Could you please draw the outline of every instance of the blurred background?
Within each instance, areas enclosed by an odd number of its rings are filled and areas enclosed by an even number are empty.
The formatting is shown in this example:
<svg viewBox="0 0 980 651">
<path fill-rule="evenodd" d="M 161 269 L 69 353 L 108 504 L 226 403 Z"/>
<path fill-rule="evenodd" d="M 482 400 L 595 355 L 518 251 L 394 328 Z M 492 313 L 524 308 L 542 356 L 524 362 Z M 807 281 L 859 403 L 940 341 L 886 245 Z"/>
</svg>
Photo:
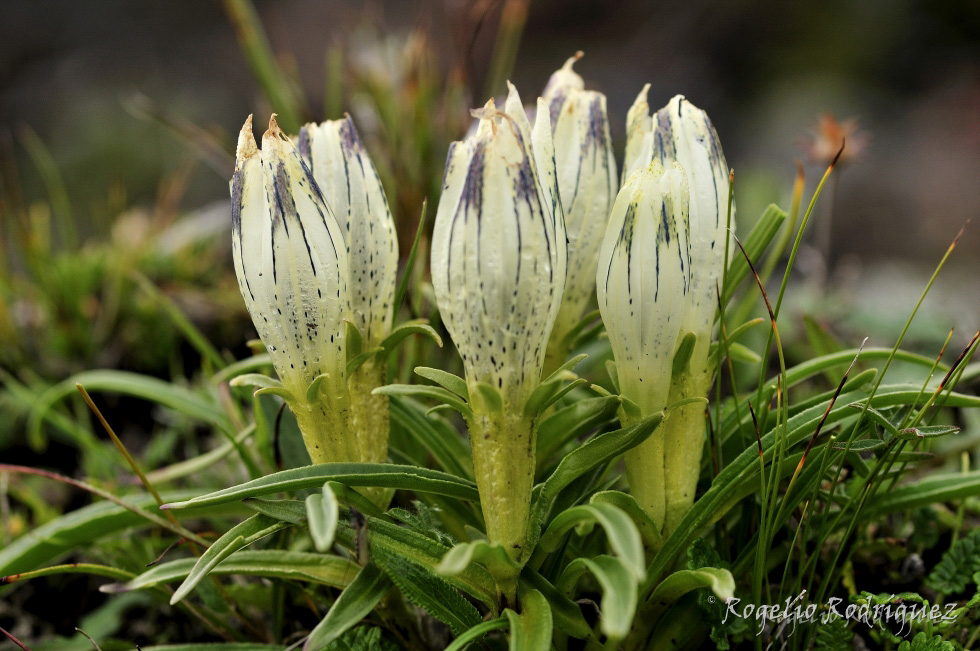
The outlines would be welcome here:
<svg viewBox="0 0 980 651">
<path fill-rule="evenodd" d="M 614 137 L 621 152 L 626 111 L 645 82 L 654 109 L 679 92 L 711 115 L 736 176 L 738 230 L 746 231 L 771 201 L 788 208 L 797 163 L 804 165 L 807 200 L 845 133 L 848 146 L 817 207 L 797 268 L 803 277 L 792 298 L 803 310 L 817 311 L 852 344 L 868 333 L 892 342 L 932 269 L 964 223 L 980 208 L 980 4 L 971 0 L 832 0 L 818 3 L 607 0 L 603 2 L 496 0 L 421 2 L 270 1 L 106 0 L 95 3 L 10 0 L 0 3 L 0 207 L 3 252 L 0 317 L 5 372 L 54 380 L 86 367 L 115 366 L 166 374 L 182 363 L 170 353 L 184 338 L 162 314 L 174 307 L 220 346 L 237 347 L 251 334 L 231 273 L 227 198 L 235 135 L 249 112 L 261 126 L 274 108 L 285 128 L 351 112 L 380 170 L 400 225 L 403 253 L 409 248 L 423 197 L 435 202 L 447 144 L 466 132 L 469 108 L 480 105 L 510 77 L 529 101 L 570 54 L 586 52 L 576 67 L 589 86 L 607 93 Z M 967 230 L 913 331 L 933 346 L 955 325 L 954 345 L 965 343 L 980 317 L 979 223 Z"/>
</svg>

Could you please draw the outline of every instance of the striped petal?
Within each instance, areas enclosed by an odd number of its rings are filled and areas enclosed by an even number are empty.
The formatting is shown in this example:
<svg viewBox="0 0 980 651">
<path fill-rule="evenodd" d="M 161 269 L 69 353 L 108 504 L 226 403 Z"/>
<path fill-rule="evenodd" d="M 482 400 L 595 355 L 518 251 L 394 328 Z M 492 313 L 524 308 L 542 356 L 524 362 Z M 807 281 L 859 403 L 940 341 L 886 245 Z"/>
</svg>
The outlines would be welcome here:
<svg viewBox="0 0 980 651">
<path fill-rule="evenodd" d="M 729 185 L 729 170 L 716 132 L 706 113 L 689 102 L 679 94 L 653 116 L 652 156 L 666 166 L 675 160 L 685 169 L 690 193 L 690 235 L 692 266 L 692 287 L 691 304 L 684 330 L 698 334 L 699 338 L 707 340 L 710 336 L 717 305 L 716 289 L 722 277 L 727 228 Z M 734 225 L 734 205 L 731 224 Z"/>
<path fill-rule="evenodd" d="M 233 255 L 240 289 L 259 336 L 265 345 L 285 387 L 294 395 L 305 396 L 307 387 L 319 374 L 330 373 L 331 384 L 339 388 L 344 381 L 345 359 L 343 319 L 347 310 L 347 256 L 341 231 L 311 174 L 292 144 L 279 129 L 273 117 L 259 152 L 252 135 L 250 117 L 241 131 L 232 188 Z"/>
<path fill-rule="evenodd" d="M 672 362 L 690 287 L 690 265 L 688 247 L 688 190 L 683 170 L 676 164 L 665 171 L 658 161 L 640 169 L 631 176 L 618 194 L 601 247 L 596 281 L 599 306 L 616 361 L 622 395 L 637 404 L 645 415 L 661 410 L 666 404 L 670 386 Z"/>
<path fill-rule="evenodd" d="M 434 228 L 431 264 L 433 283 L 442 318 L 462 357 L 468 383 L 486 382 L 499 389 L 507 402 L 518 404 L 526 399 L 540 377 L 545 346 L 563 290 L 566 260 L 565 239 L 557 188 L 547 186 L 549 177 L 554 179 L 553 160 L 546 160 L 550 145 L 550 125 L 531 127 L 513 87 L 504 112 L 496 109 L 492 101 L 478 113 L 482 120 L 475 134 L 451 147 Z"/>
<path fill-rule="evenodd" d="M 306 125 L 300 129 L 298 147 L 304 161 L 309 168 L 327 203 L 332 209 L 342 230 L 348 256 L 349 274 L 348 283 L 351 318 L 361 331 L 367 348 L 376 346 L 390 333 L 398 263 L 398 245 L 394 221 L 378 174 L 358 135 L 351 119 L 348 115 L 345 119 Z"/>
<path fill-rule="evenodd" d="M 568 271 L 564 296 L 555 327 L 557 333 L 564 333 L 578 322 L 594 294 L 599 249 L 611 208 L 619 186 L 609 127 L 605 96 L 597 92 L 584 90 L 584 81 L 572 68 L 580 53 L 568 60 L 562 68 L 553 74 L 545 90 L 544 97 L 552 123 L 558 186 L 563 207 L 568 243 Z"/>
</svg>

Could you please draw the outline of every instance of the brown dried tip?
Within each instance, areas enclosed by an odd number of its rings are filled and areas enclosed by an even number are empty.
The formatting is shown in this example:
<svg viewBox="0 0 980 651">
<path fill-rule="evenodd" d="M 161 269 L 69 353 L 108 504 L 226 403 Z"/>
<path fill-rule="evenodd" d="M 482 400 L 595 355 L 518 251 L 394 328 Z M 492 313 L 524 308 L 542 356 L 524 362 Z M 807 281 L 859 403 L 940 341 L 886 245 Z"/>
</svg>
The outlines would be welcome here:
<svg viewBox="0 0 980 651">
<path fill-rule="evenodd" d="M 470 110 L 471 116 L 477 119 L 491 119 L 497 117 L 499 114 L 495 106 L 495 100 L 491 97 L 482 108 L 475 108 Z"/>
<path fill-rule="evenodd" d="M 282 134 L 281 130 L 278 125 L 276 119 L 276 113 L 272 113 L 270 117 L 267 133 L 275 137 L 280 137 Z"/>
<path fill-rule="evenodd" d="M 247 118 L 240 132 L 236 152 L 236 157 L 239 161 L 258 154 L 258 148 L 253 133 L 252 115 L 250 114 Z"/>
<path fill-rule="evenodd" d="M 568 58 L 564 64 L 561 70 L 568 71 L 572 71 L 573 65 L 584 56 L 584 52 L 579 49 L 573 56 Z"/>
</svg>

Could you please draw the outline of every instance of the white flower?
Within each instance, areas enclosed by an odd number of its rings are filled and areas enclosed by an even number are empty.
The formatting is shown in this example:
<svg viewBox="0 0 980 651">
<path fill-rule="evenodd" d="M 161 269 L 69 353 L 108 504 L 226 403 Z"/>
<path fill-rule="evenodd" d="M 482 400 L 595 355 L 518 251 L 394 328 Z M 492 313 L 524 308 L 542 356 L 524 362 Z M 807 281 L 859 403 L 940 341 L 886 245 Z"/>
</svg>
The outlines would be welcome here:
<svg viewBox="0 0 980 651">
<path fill-rule="evenodd" d="M 299 151 L 337 219 L 345 240 L 349 269 L 348 285 L 351 319 L 361 332 L 365 348 L 375 347 L 390 333 L 399 256 L 395 226 L 379 176 L 348 115 L 345 119 L 306 125 L 300 129 L 298 144 Z"/>
<path fill-rule="evenodd" d="M 673 161 L 679 163 L 686 173 L 690 195 L 690 240 L 692 271 L 691 303 L 685 321 L 685 331 L 696 333 L 706 352 L 717 305 L 717 293 L 722 278 L 727 228 L 729 185 L 729 170 L 716 132 L 707 114 L 680 95 L 673 97 L 667 105 L 652 116 L 648 115 L 647 84 L 628 113 L 627 124 L 628 139 L 624 175 L 657 159 L 666 167 Z M 734 205 L 731 222 L 734 226 Z"/>
<path fill-rule="evenodd" d="M 673 357 L 690 291 L 691 268 L 688 246 L 688 187 L 683 170 L 676 164 L 665 170 L 658 160 L 631 175 L 618 194 L 600 250 L 596 282 L 599 306 L 615 358 L 621 394 L 637 405 L 644 416 L 656 413 L 666 406 L 670 383 Z"/>
<path fill-rule="evenodd" d="M 561 337 L 578 322 L 594 294 L 596 269 L 599 251 L 609 214 L 618 189 L 618 180 L 609 127 L 605 96 L 598 92 L 584 90 L 584 80 L 571 68 L 582 53 L 578 53 L 553 74 L 546 87 L 543 97 L 548 106 L 553 130 L 558 185 L 561 195 L 568 241 L 568 271 L 563 300 L 555 326 L 555 334 Z M 562 363 L 567 350 L 560 350 L 558 364 Z"/>
<path fill-rule="evenodd" d="M 532 131 L 516 90 L 512 85 L 503 112 L 496 109 L 491 99 L 485 108 L 474 113 L 482 119 L 476 134 L 451 146 L 434 228 L 431 264 L 433 283 L 442 320 L 461 354 L 468 384 L 484 382 L 499 390 L 506 404 L 522 405 L 540 378 L 545 348 L 559 306 L 565 282 L 567 255 L 564 221 L 555 178 L 554 155 L 548 109 L 539 99 L 536 122 Z"/>
<path fill-rule="evenodd" d="M 323 373 L 329 376 L 322 388 L 329 398 L 341 398 L 346 392 L 345 373 L 344 322 L 347 311 L 347 254 L 341 229 L 299 153 L 277 125 L 273 116 L 259 152 L 252 134 L 252 121 L 250 115 L 239 136 L 236 166 L 232 184 L 232 218 L 234 266 L 242 295 L 254 324 L 287 391 L 304 400 L 311 381 Z"/>
</svg>

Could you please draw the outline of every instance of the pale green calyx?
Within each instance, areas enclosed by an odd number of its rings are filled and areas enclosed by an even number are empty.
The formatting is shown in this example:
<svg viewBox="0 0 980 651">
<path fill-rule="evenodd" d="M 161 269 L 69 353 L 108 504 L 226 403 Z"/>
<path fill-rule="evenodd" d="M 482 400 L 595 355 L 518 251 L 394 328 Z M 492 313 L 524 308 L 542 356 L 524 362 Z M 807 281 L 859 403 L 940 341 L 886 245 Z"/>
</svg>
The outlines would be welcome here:
<svg viewBox="0 0 980 651">
<path fill-rule="evenodd" d="M 350 317 L 363 336 L 363 349 L 375 348 L 391 332 L 394 298 L 399 255 L 395 224 L 378 174 L 350 118 L 305 125 L 299 130 L 298 149 L 335 216 L 343 234 L 348 260 L 348 278 Z"/>
<path fill-rule="evenodd" d="M 273 117 L 258 149 L 252 134 L 252 121 L 250 115 L 239 136 L 236 166 L 232 184 L 232 236 L 234 264 L 239 286 L 254 324 L 287 391 L 297 397 L 305 396 L 314 378 L 326 374 L 329 380 L 322 385 L 328 396 L 341 400 L 346 392 L 345 375 L 344 321 L 347 311 L 347 286 L 348 260 L 341 229 L 312 176 L 291 142 L 280 130 Z"/>
<path fill-rule="evenodd" d="M 565 290 L 552 339 L 561 338 L 578 323 L 594 295 L 596 271 L 600 246 L 613 202 L 619 186 L 606 106 L 606 98 L 602 93 L 584 90 L 584 81 L 573 69 L 573 64 L 582 56 L 580 51 L 553 74 L 546 87 L 543 97 L 548 106 L 553 130 L 558 185 L 562 199 L 568 243 L 568 271 Z M 553 341 L 549 352 L 556 357 L 549 366 L 556 366 L 563 362 L 568 351 L 561 341 Z"/>
<path fill-rule="evenodd" d="M 532 129 L 513 85 L 503 111 L 498 110 L 492 101 L 474 113 L 482 121 L 474 135 L 451 146 L 433 233 L 431 268 L 434 288 L 442 319 L 462 356 L 468 385 L 487 384 L 498 390 L 506 403 L 522 406 L 539 380 L 546 346 L 564 289 L 567 260 L 565 226 L 556 182 L 551 127 L 547 107 L 539 99 L 536 123 Z"/>
<path fill-rule="evenodd" d="M 666 407 L 673 359 L 691 286 L 691 266 L 688 245 L 688 215 L 689 193 L 683 169 L 675 163 L 666 169 L 657 160 L 631 174 L 617 196 L 600 250 L 596 282 L 599 307 L 616 361 L 621 394 L 637 405 L 645 417 Z"/>
</svg>

